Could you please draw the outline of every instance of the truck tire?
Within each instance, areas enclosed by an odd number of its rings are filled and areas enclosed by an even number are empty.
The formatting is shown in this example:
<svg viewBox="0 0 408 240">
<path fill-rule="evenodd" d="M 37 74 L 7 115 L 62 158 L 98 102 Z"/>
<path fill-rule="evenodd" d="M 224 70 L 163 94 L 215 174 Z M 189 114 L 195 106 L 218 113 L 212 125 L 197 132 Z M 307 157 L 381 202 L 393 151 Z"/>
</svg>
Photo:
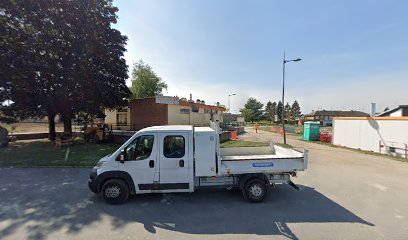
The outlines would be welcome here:
<svg viewBox="0 0 408 240">
<path fill-rule="evenodd" d="M 129 195 L 129 189 L 127 185 L 123 180 L 117 179 L 111 179 L 106 182 L 103 186 L 101 191 L 105 200 L 110 204 L 118 204 L 122 203 L 128 199 Z"/>
<path fill-rule="evenodd" d="M 245 185 L 245 186 L 243 190 L 243 196 L 247 201 L 254 202 L 262 202 L 266 196 L 267 192 L 267 187 L 265 183 L 262 179 L 257 178 L 253 178 L 248 181 Z"/>
</svg>

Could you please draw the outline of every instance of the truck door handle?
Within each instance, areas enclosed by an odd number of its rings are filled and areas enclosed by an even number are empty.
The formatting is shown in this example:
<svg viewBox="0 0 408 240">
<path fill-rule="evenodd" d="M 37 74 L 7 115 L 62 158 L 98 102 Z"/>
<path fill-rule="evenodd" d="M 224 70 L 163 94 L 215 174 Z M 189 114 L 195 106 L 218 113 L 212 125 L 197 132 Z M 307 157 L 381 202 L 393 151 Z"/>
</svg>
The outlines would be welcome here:
<svg viewBox="0 0 408 240">
<path fill-rule="evenodd" d="M 149 162 L 149 166 L 150 168 L 154 168 L 154 160 L 150 160 Z"/>
<path fill-rule="evenodd" d="M 182 159 L 180 160 L 179 161 L 179 167 L 184 167 L 184 160 Z"/>
</svg>

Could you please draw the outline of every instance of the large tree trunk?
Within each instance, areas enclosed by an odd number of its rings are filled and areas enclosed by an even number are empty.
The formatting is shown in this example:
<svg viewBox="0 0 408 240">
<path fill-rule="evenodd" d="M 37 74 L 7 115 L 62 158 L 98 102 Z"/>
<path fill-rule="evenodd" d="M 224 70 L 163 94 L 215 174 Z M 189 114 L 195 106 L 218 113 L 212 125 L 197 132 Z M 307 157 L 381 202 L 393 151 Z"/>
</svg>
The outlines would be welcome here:
<svg viewBox="0 0 408 240">
<path fill-rule="evenodd" d="M 62 118 L 64 129 L 64 133 L 67 134 L 72 135 L 72 115 L 69 113 L 64 113 L 62 114 Z"/>
<path fill-rule="evenodd" d="M 55 122 L 55 118 L 56 114 L 50 111 L 49 113 L 48 111 L 48 120 L 49 136 L 49 140 L 54 141 L 56 137 Z"/>
<path fill-rule="evenodd" d="M 72 120 L 70 116 L 66 117 L 64 117 L 64 122 L 63 120 L 64 128 L 64 133 L 66 133 L 70 135 L 72 135 L 72 124 L 71 120 Z"/>
</svg>

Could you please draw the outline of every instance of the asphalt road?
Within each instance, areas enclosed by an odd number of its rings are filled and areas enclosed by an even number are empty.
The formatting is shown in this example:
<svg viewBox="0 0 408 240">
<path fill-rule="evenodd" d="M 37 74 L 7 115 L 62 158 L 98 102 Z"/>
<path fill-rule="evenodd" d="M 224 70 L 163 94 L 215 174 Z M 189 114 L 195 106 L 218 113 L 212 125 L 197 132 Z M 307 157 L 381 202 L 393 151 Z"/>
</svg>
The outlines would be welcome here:
<svg viewBox="0 0 408 240">
<path fill-rule="evenodd" d="M 127 203 L 117 206 L 107 205 L 102 198 L 91 193 L 87 187 L 89 169 L 67 168 L 0 169 L 0 239 L 404 239 L 408 239 L 408 164 L 380 157 L 363 154 L 348 150 L 307 143 L 290 138 L 289 143 L 299 148 L 307 147 L 310 151 L 309 169 L 293 180 L 300 185 L 302 191 L 298 192 L 288 186 L 279 186 L 270 190 L 265 202 L 258 204 L 246 203 L 238 192 L 225 190 L 201 191 L 190 194 L 157 194 L 132 197 Z M 250 131 L 241 138 L 249 139 L 281 141 L 281 136 L 265 132 L 256 134 Z"/>
</svg>

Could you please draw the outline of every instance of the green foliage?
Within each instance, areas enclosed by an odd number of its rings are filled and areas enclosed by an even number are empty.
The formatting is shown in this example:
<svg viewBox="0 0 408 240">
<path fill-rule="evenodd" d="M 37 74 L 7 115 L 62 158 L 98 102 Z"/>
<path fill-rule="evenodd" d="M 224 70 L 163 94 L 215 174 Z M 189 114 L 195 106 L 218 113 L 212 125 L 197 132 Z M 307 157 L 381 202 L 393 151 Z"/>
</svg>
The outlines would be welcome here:
<svg viewBox="0 0 408 240">
<path fill-rule="evenodd" d="M 290 116 L 290 120 L 294 122 L 299 119 L 301 112 L 300 106 L 298 102 L 295 100 L 292 105 L 291 108 Z"/>
<path fill-rule="evenodd" d="M 250 121 L 252 122 L 258 120 L 259 120 L 262 115 L 263 111 L 262 112 L 263 104 L 256 99 L 257 98 L 250 98 L 248 99 L 246 104 L 244 105 L 244 109 L 241 109 L 241 112 L 246 109 L 252 110 L 250 111 L 246 110 L 246 121 Z M 245 118 L 245 116 L 243 112 L 243 114 Z"/>
<path fill-rule="evenodd" d="M 275 116 L 277 113 L 277 103 L 275 102 L 268 101 L 265 108 L 265 114 L 266 118 L 270 123 L 274 121 L 275 121 Z"/>
<path fill-rule="evenodd" d="M 245 121 L 251 121 L 253 117 L 253 110 L 251 109 L 245 108 L 240 110 L 243 117 L 244 117 Z"/>
<path fill-rule="evenodd" d="M 162 95 L 163 90 L 167 90 L 168 86 L 153 70 L 149 65 L 140 60 L 136 63 L 134 63 L 132 73 L 132 84 L 131 89 L 132 95 L 131 99 L 144 98 L 153 97 L 157 95 Z"/>
<path fill-rule="evenodd" d="M 282 121 L 283 105 L 281 101 L 279 101 L 277 105 L 277 112 L 278 118 L 278 122 L 282 122 Z"/>
<path fill-rule="evenodd" d="M 289 103 L 287 102 L 285 106 L 285 120 L 288 121 L 291 117 L 291 107 Z"/>
<path fill-rule="evenodd" d="M 2 80 L 0 84 L 0 100 L 11 100 L 10 111 L 5 111 L 8 115 L 22 118 L 33 117 L 42 117 L 48 115 L 49 119 L 54 119 L 56 114 L 60 113 L 67 129 L 65 131 L 70 132 L 71 120 L 75 114 L 82 111 L 93 114 L 98 114 L 104 108 L 113 108 L 125 105 L 130 93 L 126 85 L 127 73 L 127 66 L 123 56 L 125 49 L 127 37 L 122 35 L 119 31 L 111 27 L 117 20 L 116 13 L 118 9 L 114 7 L 111 0 L 93 0 L 91 1 L 6 1 L 0 6 L 1 18 L 0 30 L 2 34 L 1 47 L 2 64 Z M 5 107 L 0 107 L 1 112 Z"/>
</svg>

